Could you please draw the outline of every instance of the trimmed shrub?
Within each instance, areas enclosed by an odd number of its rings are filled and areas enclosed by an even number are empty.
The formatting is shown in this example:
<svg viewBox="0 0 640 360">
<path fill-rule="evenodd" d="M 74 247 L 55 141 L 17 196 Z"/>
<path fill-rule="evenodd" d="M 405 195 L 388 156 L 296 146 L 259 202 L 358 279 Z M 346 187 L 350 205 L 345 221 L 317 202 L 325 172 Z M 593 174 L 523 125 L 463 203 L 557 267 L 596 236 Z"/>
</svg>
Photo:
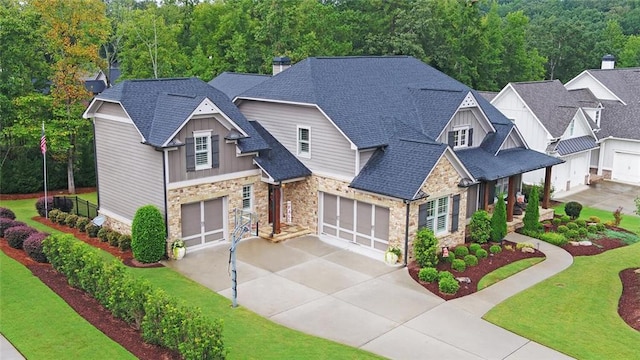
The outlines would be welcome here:
<svg viewBox="0 0 640 360">
<path fill-rule="evenodd" d="M 61 210 L 55 209 L 48 211 L 48 219 L 50 219 L 50 221 L 55 222 L 57 221 L 57 216 L 59 215 L 60 211 Z"/>
<path fill-rule="evenodd" d="M 90 219 L 86 217 L 85 217 L 80 217 L 77 219 L 76 226 L 80 232 L 86 232 L 86 227 L 88 223 L 89 225 Z"/>
<path fill-rule="evenodd" d="M 527 230 L 521 229 L 523 230 L 520 230 L 522 234 L 529 237 L 538 238 L 540 233 L 542 232 L 538 231 L 533 231 Z"/>
<path fill-rule="evenodd" d="M 85 228 L 86 232 L 90 238 L 95 238 L 101 228 L 102 227 L 98 226 L 91 222 L 89 222 L 86 226 Z"/>
<path fill-rule="evenodd" d="M 574 240 L 579 238 L 579 234 L 577 230 L 569 230 L 563 235 L 569 239 L 570 239 Z"/>
<path fill-rule="evenodd" d="M 597 223 L 596 227 L 598 232 L 602 232 L 603 231 L 607 228 L 606 227 L 605 225 L 601 223 Z"/>
<path fill-rule="evenodd" d="M 15 214 L 11 209 L 3 207 L 0 207 L 0 218 L 5 218 L 13 220 L 17 219 L 16 218 Z"/>
<path fill-rule="evenodd" d="M 29 236 L 38 231 L 33 228 L 26 225 L 20 225 L 18 226 L 13 226 L 6 230 L 4 234 L 7 241 L 10 246 L 16 249 L 23 249 L 23 243 Z"/>
<path fill-rule="evenodd" d="M 111 229 L 109 229 L 105 227 L 101 227 L 97 234 L 98 239 L 102 242 L 107 242 L 108 240 L 109 234 L 111 233 Z"/>
<path fill-rule="evenodd" d="M 587 224 L 587 223 L 588 222 L 583 219 L 579 219 L 574 222 L 578 225 L 578 226 L 582 228 L 586 228 Z"/>
<path fill-rule="evenodd" d="M 495 242 L 499 242 L 503 240 L 507 233 L 507 220 L 506 208 L 503 196 L 503 194 L 498 194 L 498 199 L 496 204 L 494 210 L 493 214 L 491 218 L 491 240 Z"/>
<path fill-rule="evenodd" d="M 118 242 L 118 246 L 121 251 L 127 251 L 131 249 L 131 236 L 129 235 L 124 234 L 122 235 L 121 235 Z"/>
<path fill-rule="evenodd" d="M 463 245 L 458 245 L 454 250 L 456 257 L 461 258 L 469 254 L 469 248 Z"/>
<path fill-rule="evenodd" d="M 502 251 L 502 250 L 501 246 L 497 245 L 491 245 L 489 249 L 490 253 L 495 254 L 501 253 Z"/>
<path fill-rule="evenodd" d="M 534 248 L 534 245 L 531 243 L 525 242 L 521 242 L 523 243 L 517 243 L 516 246 L 516 250 L 520 250 L 525 247 L 532 248 Z"/>
<path fill-rule="evenodd" d="M 582 205 L 580 203 L 573 201 L 571 201 L 566 203 L 564 209 L 566 214 L 572 218 L 570 219 L 577 219 L 579 216 L 582 209 Z"/>
<path fill-rule="evenodd" d="M 602 222 L 601 221 L 601 219 L 599 217 L 595 216 L 590 216 L 589 218 L 589 222 L 598 223 Z"/>
<path fill-rule="evenodd" d="M 570 230 L 577 230 L 579 228 L 578 224 L 577 224 L 574 222 L 570 222 L 566 224 L 567 228 Z"/>
<path fill-rule="evenodd" d="M 489 214 L 484 210 L 477 210 L 472 216 L 469 226 L 470 236 L 473 241 L 479 243 L 486 243 L 490 239 L 491 233 L 491 222 Z"/>
<path fill-rule="evenodd" d="M 451 267 L 452 269 L 459 272 L 462 272 L 466 270 L 466 264 L 464 260 L 462 259 L 456 259 L 452 261 Z"/>
<path fill-rule="evenodd" d="M 542 233 L 540 236 L 540 240 L 541 240 L 554 245 L 559 246 L 565 245 L 568 242 L 566 238 L 563 234 L 557 233 L 550 232 L 546 233 Z"/>
<path fill-rule="evenodd" d="M 417 233 L 413 246 L 415 259 L 422 268 L 429 267 L 435 267 L 438 263 L 438 257 L 437 253 L 438 247 L 438 241 L 435 237 L 430 229 L 425 228 L 421 228 Z"/>
<path fill-rule="evenodd" d="M 440 261 L 442 261 L 446 263 L 451 263 L 456 257 L 454 252 L 453 251 L 449 251 L 448 253 L 448 257 L 442 257 L 440 253 Z"/>
<path fill-rule="evenodd" d="M 558 226 L 561 224 L 561 219 L 559 218 L 553 218 L 552 220 L 552 224 L 557 227 Z"/>
<path fill-rule="evenodd" d="M 119 246 L 119 241 L 121 234 L 116 231 L 110 231 L 107 236 L 107 240 L 109 244 L 110 245 L 115 247 Z"/>
<path fill-rule="evenodd" d="M 5 237 L 5 232 L 6 234 L 7 229 L 17 226 L 26 226 L 26 224 L 22 222 L 16 221 L 9 218 L 0 218 L 0 237 Z"/>
<path fill-rule="evenodd" d="M 66 219 L 69 214 L 65 212 L 61 211 L 60 211 L 56 217 L 55 222 L 61 225 L 66 225 Z"/>
<path fill-rule="evenodd" d="M 587 229 L 588 233 L 592 233 L 592 234 L 597 232 L 598 231 L 597 226 L 588 226 Z"/>
<path fill-rule="evenodd" d="M 539 231 L 540 226 L 539 221 L 539 192 L 537 186 L 533 186 L 530 193 L 529 198 L 525 212 L 523 220 L 523 230 L 532 231 Z"/>
<path fill-rule="evenodd" d="M 469 254 L 471 255 L 467 255 L 464 257 L 464 261 L 467 266 L 477 266 L 478 264 L 478 258 L 474 255 L 473 255 Z"/>
<path fill-rule="evenodd" d="M 560 225 L 559 227 L 558 225 L 557 232 L 562 234 L 567 232 L 569 229 L 567 225 Z"/>
<path fill-rule="evenodd" d="M 587 236 L 588 232 L 589 231 L 585 228 L 582 227 L 578 229 L 578 232 L 579 236 L 583 237 Z"/>
<path fill-rule="evenodd" d="M 78 216 L 74 214 L 69 214 L 66 218 L 65 223 L 67 226 L 71 228 L 75 228 L 78 218 Z"/>
<path fill-rule="evenodd" d="M 29 257 L 38 262 L 42 263 L 46 263 L 49 261 L 43 251 L 43 240 L 50 234 L 42 232 L 34 232 L 25 239 L 23 243 L 23 248 Z"/>
<path fill-rule="evenodd" d="M 428 282 L 433 282 L 437 280 L 438 278 L 438 271 L 437 269 L 432 267 L 427 267 L 429 268 L 423 268 L 419 270 L 418 276 L 421 281 Z"/>
<path fill-rule="evenodd" d="M 458 282 L 455 278 L 443 278 L 438 282 L 440 292 L 453 295 L 454 294 L 458 291 L 460 286 Z"/>
<path fill-rule="evenodd" d="M 473 243 L 471 244 L 470 244 L 468 248 L 469 248 L 469 253 L 475 253 L 480 249 L 482 248 L 479 244 Z"/>
<path fill-rule="evenodd" d="M 440 271 L 438 274 L 438 279 L 439 281 L 443 279 L 444 278 L 448 278 L 455 279 L 454 275 L 451 272 L 447 271 Z"/>
<path fill-rule="evenodd" d="M 154 205 L 145 205 L 137 210 L 133 220 L 131 229 L 132 233 L 132 249 L 134 258 L 143 263 L 151 263 L 159 261 L 164 255 L 166 251 L 166 230 L 164 220 L 160 211 Z M 436 263 L 438 259 L 435 250 L 432 255 Z"/>
<path fill-rule="evenodd" d="M 565 224 L 569 222 L 572 219 L 567 215 L 562 215 L 560 219 L 561 219 L 561 223 Z"/>
<path fill-rule="evenodd" d="M 478 249 L 475 254 L 478 259 L 484 259 L 488 257 L 488 252 L 484 249 Z"/>
<path fill-rule="evenodd" d="M 53 197 L 47 197 L 46 204 L 46 211 L 45 208 L 45 197 L 41 197 L 36 201 L 35 206 L 37 211 L 40 217 L 45 217 L 46 213 L 47 215 L 47 211 L 54 209 L 53 202 Z"/>
</svg>

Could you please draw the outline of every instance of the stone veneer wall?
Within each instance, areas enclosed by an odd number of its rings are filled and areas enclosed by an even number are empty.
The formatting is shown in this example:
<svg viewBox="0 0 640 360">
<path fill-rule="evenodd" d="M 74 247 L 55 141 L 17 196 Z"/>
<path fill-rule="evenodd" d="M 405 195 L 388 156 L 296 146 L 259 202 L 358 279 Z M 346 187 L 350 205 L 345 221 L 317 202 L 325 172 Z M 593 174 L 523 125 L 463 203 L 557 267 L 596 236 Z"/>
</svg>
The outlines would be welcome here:
<svg viewBox="0 0 640 360">
<path fill-rule="evenodd" d="M 118 232 L 121 234 L 125 234 L 130 235 L 131 233 L 131 225 L 115 219 L 108 216 L 104 214 L 100 214 L 105 217 L 105 221 L 103 224 L 103 226 L 110 229 Z"/>
</svg>

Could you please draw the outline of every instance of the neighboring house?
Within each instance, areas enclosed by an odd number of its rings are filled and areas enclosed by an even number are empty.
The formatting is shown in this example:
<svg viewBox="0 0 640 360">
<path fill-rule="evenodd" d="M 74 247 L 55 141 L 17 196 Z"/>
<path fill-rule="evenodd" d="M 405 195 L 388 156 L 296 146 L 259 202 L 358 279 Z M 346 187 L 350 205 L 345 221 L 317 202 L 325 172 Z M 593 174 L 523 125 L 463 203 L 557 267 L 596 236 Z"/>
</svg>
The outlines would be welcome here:
<svg viewBox="0 0 640 360">
<path fill-rule="evenodd" d="M 549 154 L 565 161 L 564 164 L 555 166 L 551 175 L 553 189 L 559 193 L 589 183 L 590 166 L 592 151 L 598 148 L 596 134 L 599 129 L 597 125 L 592 119 L 598 108 L 598 102 L 589 91 L 568 91 L 559 80 L 547 81 L 510 83 L 490 101 L 493 105 L 514 122 L 523 135 L 527 143 L 532 149 Z M 523 174 L 523 182 L 530 184 L 539 184 L 545 180 L 545 171 L 538 170 Z"/>
<path fill-rule="evenodd" d="M 615 69 L 612 56 L 604 56 L 602 69 L 586 70 L 567 83 L 565 87 L 571 90 L 588 90 L 597 98 L 599 103 L 593 117 L 600 130 L 597 134 L 599 149 L 595 150 L 591 158 L 592 173 L 602 176 L 607 179 L 640 185 L 640 68 L 625 68 Z"/>
<path fill-rule="evenodd" d="M 225 74 L 211 81 L 219 90 L 196 79 L 126 80 L 96 97 L 83 116 L 94 119 L 100 213 L 106 216 L 108 225 L 127 232 L 137 208 L 148 203 L 158 206 L 166 216 L 169 238 L 184 238 L 189 247 L 201 247 L 229 239 L 234 208 L 246 208 L 258 214 L 261 229 L 267 228 L 278 234 L 281 222 L 301 226 L 323 237 L 358 245 L 380 255 L 390 246 L 400 247 L 406 255 L 419 227 L 430 227 L 445 247 L 464 242 L 466 221 L 478 209 L 489 208 L 497 193 L 506 193 L 510 219 L 522 173 L 557 165 L 563 161 L 529 149 L 514 124 L 475 91 L 412 57 L 389 57 L 309 58 L 291 67 L 286 63 L 273 67 L 280 72 L 274 76 L 260 77 L 244 74 Z"/>
</svg>

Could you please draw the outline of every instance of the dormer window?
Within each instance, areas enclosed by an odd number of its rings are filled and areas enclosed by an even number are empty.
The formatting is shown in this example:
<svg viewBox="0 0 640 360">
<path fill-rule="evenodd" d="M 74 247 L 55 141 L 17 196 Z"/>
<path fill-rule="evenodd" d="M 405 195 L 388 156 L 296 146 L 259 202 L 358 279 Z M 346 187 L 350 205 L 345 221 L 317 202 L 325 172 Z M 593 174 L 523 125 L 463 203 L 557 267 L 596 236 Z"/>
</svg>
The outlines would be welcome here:
<svg viewBox="0 0 640 360">
<path fill-rule="evenodd" d="M 468 147 L 472 145 L 472 134 L 473 134 L 472 130 L 468 125 L 463 127 L 456 127 L 448 133 L 448 142 L 450 146 L 454 148 L 459 148 Z"/>
<path fill-rule="evenodd" d="M 569 125 L 569 136 L 573 136 L 574 134 L 575 126 L 575 122 L 576 121 L 572 120 Z"/>
<path fill-rule="evenodd" d="M 602 108 L 597 108 L 595 114 L 595 122 L 597 126 L 600 126 L 601 114 L 601 112 Z"/>
</svg>

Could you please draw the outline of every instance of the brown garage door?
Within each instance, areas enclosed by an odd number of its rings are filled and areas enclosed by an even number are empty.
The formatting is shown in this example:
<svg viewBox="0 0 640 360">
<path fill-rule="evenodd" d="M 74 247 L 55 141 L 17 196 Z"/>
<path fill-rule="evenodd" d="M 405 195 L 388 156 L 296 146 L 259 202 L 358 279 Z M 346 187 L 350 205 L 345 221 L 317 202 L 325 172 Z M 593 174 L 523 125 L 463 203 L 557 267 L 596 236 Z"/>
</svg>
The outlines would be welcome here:
<svg viewBox="0 0 640 360">
<path fill-rule="evenodd" d="M 226 212 L 224 211 L 224 207 L 225 198 L 217 198 L 193 203 L 183 204 L 181 206 L 182 237 L 188 247 L 201 246 L 218 242 L 225 239 Z"/>
<path fill-rule="evenodd" d="M 321 234 L 327 235 L 382 251 L 386 250 L 388 246 L 389 228 L 389 208 L 325 193 L 320 193 L 322 210 L 321 229 Z"/>
</svg>

